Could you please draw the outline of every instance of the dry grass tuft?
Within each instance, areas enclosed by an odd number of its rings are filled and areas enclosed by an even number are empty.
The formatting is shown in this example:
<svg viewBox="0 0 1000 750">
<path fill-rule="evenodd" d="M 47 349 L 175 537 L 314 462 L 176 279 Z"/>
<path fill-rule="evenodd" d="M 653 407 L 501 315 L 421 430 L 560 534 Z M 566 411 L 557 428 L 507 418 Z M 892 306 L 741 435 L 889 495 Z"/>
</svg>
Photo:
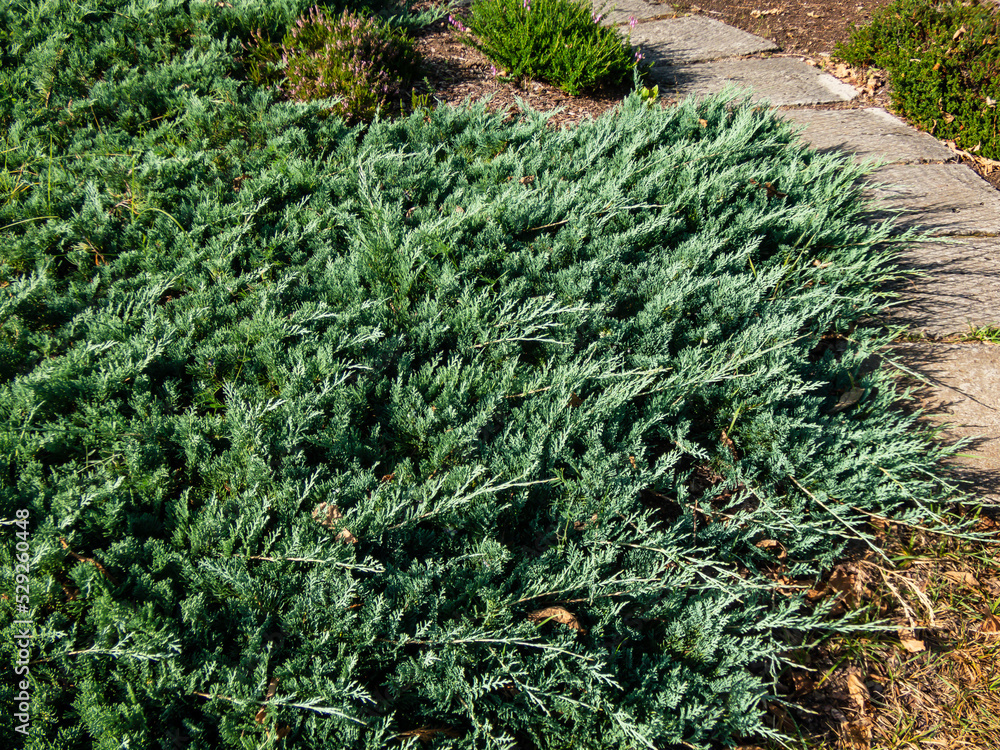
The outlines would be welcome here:
<svg viewBox="0 0 1000 750">
<path fill-rule="evenodd" d="M 883 548 L 895 567 L 869 556 L 837 567 L 817 589 L 835 594 L 846 608 L 868 607 L 873 621 L 891 624 L 889 628 L 830 640 L 809 652 L 795 654 L 805 668 L 790 670 L 782 680 L 786 704 L 771 711 L 772 725 L 795 738 L 791 748 L 837 748 L 841 750 L 919 750 L 937 748 L 952 750 L 994 750 L 1000 734 L 1000 549 L 995 545 L 975 544 L 887 526 L 883 534 Z M 997 528 L 993 521 L 983 518 L 983 531 Z"/>
</svg>

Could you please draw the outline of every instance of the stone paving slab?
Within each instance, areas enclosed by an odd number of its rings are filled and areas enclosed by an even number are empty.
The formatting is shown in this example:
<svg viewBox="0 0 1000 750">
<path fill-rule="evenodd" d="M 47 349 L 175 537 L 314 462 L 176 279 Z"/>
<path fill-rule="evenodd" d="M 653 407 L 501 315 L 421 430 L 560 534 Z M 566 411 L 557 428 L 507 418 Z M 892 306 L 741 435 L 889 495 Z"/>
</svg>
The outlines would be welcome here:
<svg viewBox="0 0 1000 750">
<path fill-rule="evenodd" d="M 896 220 L 899 229 L 919 226 L 937 236 L 972 235 L 1000 235 L 1000 193 L 963 164 L 927 164 L 922 165 L 896 165 L 880 168 L 867 179 L 875 185 L 868 193 L 876 200 L 878 208 L 871 217 L 875 219 L 885 218 L 899 211 L 906 211 Z"/>
<path fill-rule="evenodd" d="M 1000 325 L 1000 238 L 961 238 L 960 244 L 920 243 L 904 251 L 897 262 L 901 268 L 920 272 L 927 275 L 908 277 L 893 284 L 890 289 L 900 294 L 903 304 L 895 305 L 885 317 L 889 324 L 906 325 L 911 331 L 938 337 L 970 332 L 970 324 L 978 328 Z"/>
<path fill-rule="evenodd" d="M 652 2 L 648 0 L 608 0 L 604 2 L 600 0 L 591 0 L 594 12 L 603 14 L 602 24 L 611 25 L 627 23 L 631 17 L 641 20 L 663 15 L 676 13 L 674 9 L 668 2 Z"/>
<path fill-rule="evenodd" d="M 806 126 L 801 138 L 821 152 L 841 151 L 854 154 L 857 162 L 871 157 L 891 163 L 908 163 L 943 162 L 955 160 L 954 152 L 934 137 L 916 130 L 881 108 L 871 108 L 860 110 L 782 110 L 781 116 L 796 124 Z"/>
<path fill-rule="evenodd" d="M 736 29 L 719 21 L 700 16 L 686 16 L 640 24 L 631 31 L 630 41 L 633 46 L 641 49 L 646 60 L 655 60 L 659 64 L 671 65 L 710 61 L 722 58 L 752 54 L 779 49 L 773 41 Z"/>
<path fill-rule="evenodd" d="M 766 100 L 775 106 L 820 104 L 847 101 L 857 96 L 857 90 L 829 75 L 799 60 L 788 58 L 771 58 L 767 59 L 728 60 L 679 66 L 655 66 L 649 76 L 660 86 L 661 94 L 671 94 L 675 96 L 704 95 L 717 93 L 730 83 L 752 88 L 752 97 L 755 101 Z"/>
<path fill-rule="evenodd" d="M 974 494 L 983 502 L 1000 503 L 1000 346 L 981 344 L 904 343 L 892 345 L 891 350 L 885 353 L 891 359 L 931 381 L 929 385 L 918 386 L 914 394 L 918 407 L 927 411 L 921 421 L 937 426 L 954 422 L 941 437 L 947 444 L 963 437 L 971 437 L 974 441 L 949 462 L 962 482 L 964 491 Z"/>
</svg>

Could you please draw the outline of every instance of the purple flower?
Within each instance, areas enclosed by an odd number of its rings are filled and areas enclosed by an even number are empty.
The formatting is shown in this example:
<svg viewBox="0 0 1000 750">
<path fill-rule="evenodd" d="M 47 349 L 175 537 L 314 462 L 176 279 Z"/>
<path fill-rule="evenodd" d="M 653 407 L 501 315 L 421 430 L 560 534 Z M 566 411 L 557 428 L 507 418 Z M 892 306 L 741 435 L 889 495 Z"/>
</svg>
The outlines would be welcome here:
<svg viewBox="0 0 1000 750">
<path fill-rule="evenodd" d="M 600 22 L 603 17 L 603 15 L 599 14 L 593 14 L 592 17 L 592 21 L 596 24 Z"/>
<path fill-rule="evenodd" d="M 637 63 L 644 59 L 644 56 L 641 51 L 636 51 L 635 56 L 635 60 Z"/>
<path fill-rule="evenodd" d="M 633 16 L 629 16 L 629 25 L 630 29 L 634 29 L 637 23 L 637 19 Z"/>
<path fill-rule="evenodd" d="M 526 10 L 530 12 L 531 11 L 530 0 L 523 0 L 523 6 Z"/>
</svg>

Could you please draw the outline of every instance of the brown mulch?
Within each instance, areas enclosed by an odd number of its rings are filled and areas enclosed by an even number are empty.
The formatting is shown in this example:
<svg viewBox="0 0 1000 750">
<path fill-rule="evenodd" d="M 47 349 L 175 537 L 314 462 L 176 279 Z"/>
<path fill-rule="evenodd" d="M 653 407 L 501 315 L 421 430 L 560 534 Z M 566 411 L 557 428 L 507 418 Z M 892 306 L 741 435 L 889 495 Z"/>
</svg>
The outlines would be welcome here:
<svg viewBox="0 0 1000 750">
<path fill-rule="evenodd" d="M 775 41 L 785 52 L 815 57 L 830 56 L 837 44 L 848 40 L 852 27 L 865 26 L 871 19 L 873 12 L 889 4 L 892 0 L 824 0 L 820 1 L 798 0 L 699 0 L 695 2 L 680 0 L 675 5 L 681 11 L 706 15 L 741 29 Z"/>
</svg>

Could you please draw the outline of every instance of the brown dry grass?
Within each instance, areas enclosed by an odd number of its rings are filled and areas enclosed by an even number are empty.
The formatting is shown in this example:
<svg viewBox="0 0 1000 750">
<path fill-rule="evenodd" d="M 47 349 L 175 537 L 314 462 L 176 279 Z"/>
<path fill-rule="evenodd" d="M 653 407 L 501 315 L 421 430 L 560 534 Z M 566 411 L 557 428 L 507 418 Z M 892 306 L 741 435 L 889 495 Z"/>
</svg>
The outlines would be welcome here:
<svg viewBox="0 0 1000 750">
<path fill-rule="evenodd" d="M 771 725 L 793 737 L 792 748 L 834 748 L 846 750 L 920 750 L 933 748 L 991 750 L 1000 744 L 1000 598 L 1000 550 L 996 546 L 957 540 L 888 526 L 882 532 L 883 548 L 892 560 L 890 565 L 872 554 L 836 568 L 822 589 L 829 595 L 836 595 L 845 608 L 868 607 L 872 620 L 889 624 L 887 629 L 873 629 L 865 634 L 831 638 L 816 649 L 794 653 L 804 668 L 789 671 L 781 680 L 787 704 L 770 706 Z M 980 525 L 982 531 L 996 531 L 996 523 L 987 518 Z M 773 744 L 757 747 L 778 748 Z"/>
</svg>

